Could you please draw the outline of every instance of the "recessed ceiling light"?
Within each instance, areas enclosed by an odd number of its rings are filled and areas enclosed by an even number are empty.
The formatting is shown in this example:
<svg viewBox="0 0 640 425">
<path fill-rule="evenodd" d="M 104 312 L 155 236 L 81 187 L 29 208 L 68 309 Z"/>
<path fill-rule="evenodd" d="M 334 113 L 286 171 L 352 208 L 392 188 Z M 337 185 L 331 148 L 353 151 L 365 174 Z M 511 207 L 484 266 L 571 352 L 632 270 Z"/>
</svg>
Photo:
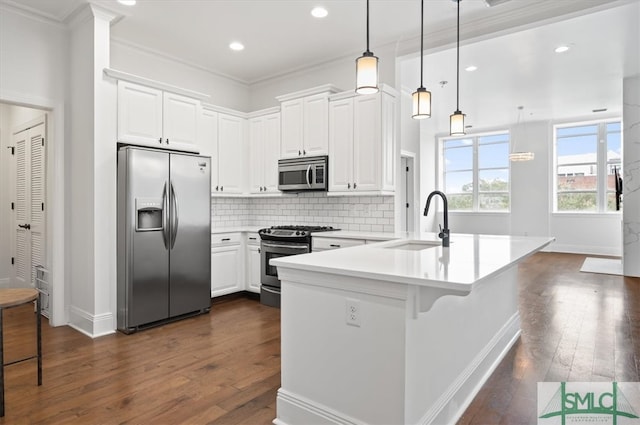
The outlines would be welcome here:
<svg viewBox="0 0 640 425">
<path fill-rule="evenodd" d="M 568 51 L 570 49 L 569 46 L 565 45 L 561 45 L 561 46 L 556 47 L 554 51 L 557 53 L 562 53 Z"/>
<path fill-rule="evenodd" d="M 465 68 L 465 70 L 469 72 L 472 72 L 478 69 L 477 66 L 472 65 Z"/>
<path fill-rule="evenodd" d="M 136 4 L 136 0 L 118 0 L 118 2 L 124 5 L 128 6 L 132 6 Z"/>
<path fill-rule="evenodd" d="M 327 16 L 328 15 L 328 11 L 323 7 L 316 7 L 311 10 L 311 15 L 314 17 L 319 18 L 323 18 Z"/>
<path fill-rule="evenodd" d="M 229 44 L 229 48 L 232 50 L 236 51 L 240 51 L 244 49 L 245 47 L 242 43 L 238 42 L 232 42 Z"/>
</svg>

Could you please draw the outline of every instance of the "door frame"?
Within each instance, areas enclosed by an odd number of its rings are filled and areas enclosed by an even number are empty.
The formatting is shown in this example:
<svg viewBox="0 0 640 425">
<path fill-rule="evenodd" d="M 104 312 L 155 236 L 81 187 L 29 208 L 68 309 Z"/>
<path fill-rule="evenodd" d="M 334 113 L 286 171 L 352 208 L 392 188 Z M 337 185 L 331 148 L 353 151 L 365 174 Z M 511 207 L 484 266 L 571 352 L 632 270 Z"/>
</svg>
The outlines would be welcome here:
<svg viewBox="0 0 640 425">
<path fill-rule="evenodd" d="M 398 185 L 398 189 L 401 193 L 399 194 L 402 199 L 409 203 L 408 210 L 403 202 L 400 211 L 406 214 L 406 218 L 401 218 L 400 222 L 403 227 L 402 231 L 419 231 L 420 206 L 418 204 L 419 200 L 417 179 L 416 166 L 416 153 L 403 150 L 401 152 L 401 167 L 409 166 L 409 171 L 407 172 L 402 168 L 400 173 L 401 179 Z"/>
<path fill-rule="evenodd" d="M 65 113 L 64 100 L 58 100 L 27 95 L 21 93 L 0 91 L 0 102 L 7 104 L 42 110 L 47 115 L 45 180 L 46 188 L 45 203 L 50 206 L 46 218 L 46 241 L 45 256 L 47 260 L 47 267 L 50 271 L 51 308 L 49 320 L 50 325 L 55 326 L 68 324 L 68 307 L 69 295 L 66 289 L 65 248 L 66 219 L 64 214 L 65 196 L 65 152 L 64 148 L 65 132 Z"/>
</svg>

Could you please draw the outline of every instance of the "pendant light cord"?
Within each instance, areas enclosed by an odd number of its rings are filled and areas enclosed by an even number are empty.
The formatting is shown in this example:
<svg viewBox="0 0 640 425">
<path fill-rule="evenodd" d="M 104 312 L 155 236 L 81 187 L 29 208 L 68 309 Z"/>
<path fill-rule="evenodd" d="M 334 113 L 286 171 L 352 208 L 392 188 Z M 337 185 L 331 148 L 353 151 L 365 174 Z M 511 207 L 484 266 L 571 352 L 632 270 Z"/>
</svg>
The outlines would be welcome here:
<svg viewBox="0 0 640 425">
<path fill-rule="evenodd" d="M 460 9 L 459 5 L 461 0 L 457 0 L 457 94 L 456 107 L 456 111 L 459 111 L 459 56 L 460 58 L 459 51 L 460 28 Z"/>
<path fill-rule="evenodd" d="M 369 52 L 369 0 L 367 0 L 366 5 L 366 51 Z"/>
<path fill-rule="evenodd" d="M 424 24 L 424 0 L 421 0 L 421 52 L 420 73 L 420 86 L 422 89 L 423 85 L 423 58 L 424 50 L 423 46 L 424 38 L 423 34 Z"/>
</svg>

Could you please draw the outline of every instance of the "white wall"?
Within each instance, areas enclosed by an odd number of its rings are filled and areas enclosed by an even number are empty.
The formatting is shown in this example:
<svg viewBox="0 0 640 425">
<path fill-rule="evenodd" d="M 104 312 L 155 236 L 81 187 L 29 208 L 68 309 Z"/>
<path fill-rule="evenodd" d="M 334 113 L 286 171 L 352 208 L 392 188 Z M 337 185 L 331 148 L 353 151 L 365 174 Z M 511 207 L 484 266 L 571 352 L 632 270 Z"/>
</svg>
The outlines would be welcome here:
<svg viewBox="0 0 640 425">
<path fill-rule="evenodd" d="M 111 51 L 110 66 L 114 69 L 202 93 L 212 96 L 204 102 L 244 112 L 251 111 L 249 98 L 250 94 L 249 87 L 244 84 L 186 64 L 182 62 L 112 40 L 111 45 Z"/>
<path fill-rule="evenodd" d="M 47 204 L 51 206 L 47 218 L 47 266 L 52 270 L 51 283 L 53 288 L 51 324 L 57 325 L 66 323 L 64 295 L 65 275 L 65 234 L 64 213 L 65 209 L 64 158 L 64 144 L 66 131 L 65 112 L 69 84 L 68 75 L 69 52 L 68 47 L 68 33 L 62 25 L 38 18 L 29 18 L 3 2 L 0 6 L 0 101 L 42 108 L 51 111 L 48 123 L 49 143 L 47 147 Z"/>
</svg>

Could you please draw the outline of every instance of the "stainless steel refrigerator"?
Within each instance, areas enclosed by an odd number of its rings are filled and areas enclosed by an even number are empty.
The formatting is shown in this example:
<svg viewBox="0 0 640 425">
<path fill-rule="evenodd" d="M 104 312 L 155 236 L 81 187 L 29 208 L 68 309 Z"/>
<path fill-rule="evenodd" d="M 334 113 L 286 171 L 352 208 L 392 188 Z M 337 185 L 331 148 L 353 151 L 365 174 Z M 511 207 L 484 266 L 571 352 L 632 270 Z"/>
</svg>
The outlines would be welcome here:
<svg viewBox="0 0 640 425">
<path fill-rule="evenodd" d="M 210 309 L 211 268 L 210 243 L 211 222 L 210 183 L 210 157 L 126 146 L 118 151 L 118 243 L 117 325 L 119 330 L 129 333 L 170 320 L 206 312 Z"/>
</svg>

